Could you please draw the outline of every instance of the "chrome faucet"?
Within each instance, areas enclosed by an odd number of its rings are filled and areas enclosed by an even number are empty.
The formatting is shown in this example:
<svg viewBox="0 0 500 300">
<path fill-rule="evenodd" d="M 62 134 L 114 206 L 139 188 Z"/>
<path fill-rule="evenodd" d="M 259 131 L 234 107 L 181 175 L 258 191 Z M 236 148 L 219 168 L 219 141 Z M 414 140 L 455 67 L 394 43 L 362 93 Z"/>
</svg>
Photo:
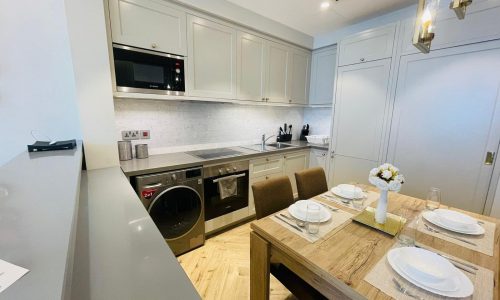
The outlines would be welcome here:
<svg viewBox="0 0 500 300">
<path fill-rule="evenodd" d="M 275 136 L 276 135 L 272 135 L 266 138 L 266 135 L 264 134 L 262 135 L 261 146 L 262 150 L 265 150 L 265 145 L 266 141 Z"/>
</svg>

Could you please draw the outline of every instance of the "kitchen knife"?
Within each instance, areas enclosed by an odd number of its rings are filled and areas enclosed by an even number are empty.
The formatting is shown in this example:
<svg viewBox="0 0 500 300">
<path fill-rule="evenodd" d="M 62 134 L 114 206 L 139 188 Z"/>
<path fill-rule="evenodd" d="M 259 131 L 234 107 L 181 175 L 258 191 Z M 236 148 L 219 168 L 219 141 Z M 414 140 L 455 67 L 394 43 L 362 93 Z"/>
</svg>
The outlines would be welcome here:
<svg viewBox="0 0 500 300">
<path fill-rule="evenodd" d="M 284 134 L 282 127 L 280 127 L 279 130 L 280 130 L 279 134 L 281 135 Z"/>
<path fill-rule="evenodd" d="M 292 125 L 289 125 L 289 134 L 291 134 L 292 130 Z"/>
<path fill-rule="evenodd" d="M 285 135 L 287 132 L 286 133 L 287 127 L 287 123 L 284 123 L 284 129 L 283 127 L 284 131 Z"/>
<path fill-rule="evenodd" d="M 309 130 L 309 124 L 307 124 L 306 129 Z"/>
</svg>

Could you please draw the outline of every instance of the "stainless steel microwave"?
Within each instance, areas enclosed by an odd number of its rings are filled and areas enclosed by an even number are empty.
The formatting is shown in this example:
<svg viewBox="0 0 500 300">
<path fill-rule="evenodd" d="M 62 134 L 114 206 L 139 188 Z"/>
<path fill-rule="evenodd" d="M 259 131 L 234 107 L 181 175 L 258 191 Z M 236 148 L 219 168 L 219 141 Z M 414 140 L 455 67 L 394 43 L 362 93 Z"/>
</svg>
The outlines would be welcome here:
<svg viewBox="0 0 500 300">
<path fill-rule="evenodd" d="M 115 73 L 117 91 L 125 92 L 150 93 L 172 95 L 184 95 L 185 91 L 184 57 L 165 53 L 138 48 L 116 44 L 113 44 L 113 49 Z"/>
</svg>

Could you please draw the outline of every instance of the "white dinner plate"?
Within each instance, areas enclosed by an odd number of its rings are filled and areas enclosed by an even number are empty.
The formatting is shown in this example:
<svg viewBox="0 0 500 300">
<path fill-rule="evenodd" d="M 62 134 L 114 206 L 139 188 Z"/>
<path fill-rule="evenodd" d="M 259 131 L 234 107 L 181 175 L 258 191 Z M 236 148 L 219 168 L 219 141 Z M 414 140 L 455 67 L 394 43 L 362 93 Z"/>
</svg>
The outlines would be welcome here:
<svg viewBox="0 0 500 300">
<path fill-rule="evenodd" d="M 315 201 L 311 200 L 300 200 L 289 206 L 288 211 L 293 217 L 302 221 L 306 221 L 306 212 L 307 204 L 309 203 L 313 203 L 317 204 L 320 208 L 320 222 L 324 222 L 328 221 L 331 217 L 331 213 L 322 205 Z"/>
<path fill-rule="evenodd" d="M 467 297 L 473 294 L 474 290 L 474 286 L 468 277 L 444 258 L 434 253 L 424 249 L 412 247 L 404 247 L 390 250 L 386 257 L 393 270 L 411 283 L 425 290 L 441 296 L 457 298 Z"/>
<path fill-rule="evenodd" d="M 456 211 L 445 209 L 436 209 L 433 213 L 437 214 L 442 224 L 446 225 L 452 228 L 455 228 L 459 230 L 470 231 L 475 231 L 475 225 L 479 224 L 477 220 L 465 214 Z"/>
<path fill-rule="evenodd" d="M 485 229 L 476 222 L 471 228 L 470 230 L 464 230 L 459 228 L 451 227 L 449 225 L 442 222 L 441 219 L 438 214 L 433 211 L 425 211 L 422 215 L 423 218 L 433 224 L 442 228 L 455 232 L 470 235 L 481 235 L 485 233 Z"/>
<path fill-rule="evenodd" d="M 341 184 L 332 188 L 331 191 L 334 194 L 340 197 L 351 200 L 354 199 L 360 199 L 366 197 L 366 193 L 363 193 L 362 189 L 353 185 L 347 184 Z"/>
</svg>

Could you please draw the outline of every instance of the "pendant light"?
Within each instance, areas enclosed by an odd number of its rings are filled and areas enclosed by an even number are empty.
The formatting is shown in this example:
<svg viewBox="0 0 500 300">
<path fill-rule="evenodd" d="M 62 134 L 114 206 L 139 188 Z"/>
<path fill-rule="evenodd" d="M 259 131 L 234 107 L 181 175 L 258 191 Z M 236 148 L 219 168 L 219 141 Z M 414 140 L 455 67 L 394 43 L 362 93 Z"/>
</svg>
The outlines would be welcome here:
<svg viewBox="0 0 500 300">
<path fill-rule="evenodd" d="M 413 40 L 413 45 L 423 53 L 429 53 L 430 51 L 431 43 L 434 38 L 435 34 L 434 35 L 436 16 L 439 5 L 439 0 L 419 0 L 417 11 L 417 17 L 415 22 L 415 26 Z"/>
<path fill-rule="evenodd" d="M 465 18 L 466 10 L 469 5 L 472 4 L 472 0 L 452 0 L 449 7 L 454 11 L 457 17 L 457 18 L 461 20 Z"/>
</svg>

